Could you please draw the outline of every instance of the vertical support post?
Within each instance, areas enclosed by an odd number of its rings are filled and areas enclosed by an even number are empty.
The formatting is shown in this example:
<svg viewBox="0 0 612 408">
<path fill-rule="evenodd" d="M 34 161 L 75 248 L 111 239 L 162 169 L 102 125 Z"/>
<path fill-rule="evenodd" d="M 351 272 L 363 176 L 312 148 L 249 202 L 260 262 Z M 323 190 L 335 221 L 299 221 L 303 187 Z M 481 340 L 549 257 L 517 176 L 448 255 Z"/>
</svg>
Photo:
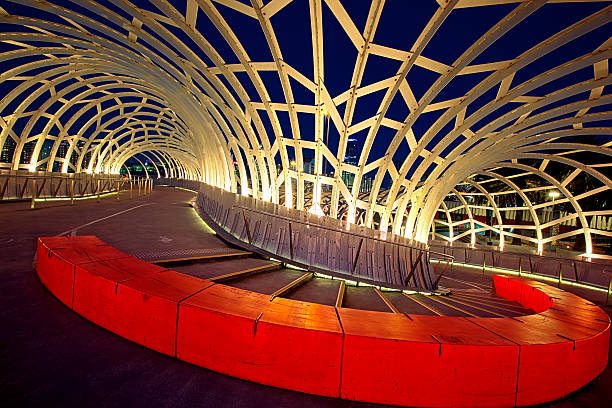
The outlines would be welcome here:
<svg viewBox="0 0 612 408">
<path fill-rule="evenodd" d="M 33 209 L 35 208 L 35 205 L 37 193 L 37 180 L 35 176 L 32 180 L 32 195 L 30 208 Z"/>
<path fill-rule="evenodd" d="M 482 269 L 482 273 L 485 274 L 486 262 L 486 254 L 487 253 L 483 252 L 483 260 Z"/>
<path fill-rule="evenodd" d="M 289 238 L 290 254 L 290 258 L 293 259 L 294 257 L 293 245 L 292 230 L 292 225 L 290 221 L 289 223 Z"/>
<path fill-rule="evenodd" d="M 96 190 L 97 196 L 97 201 L 100 202 L 100 189 L 101 191 L 100 179 L 98 179 L 97 182 L 97 186 Z"/>
<path fill-rule="evenodd" d="M 130 199 L 134 198 L 133 197 L 133 181 L 134 180 L 130 179 Z"/>
<path fill-rule="evenodd" d="M 137 180 L 138 186 L 138 196 L 142 195 L 141 194 L 141 180 L 139 179 Z"/>
<path fill-rule="evenodd" d="M 351 273 L 351 275 L 354 275 L 359 257 L 363 242 L 363 238 L 361 238 L 357 251 L 355 258 L 354 257 Z"/>
<path fill-rule="evenodd" d="M 248 220 L 244 209 L 242 209 L 242 212 L 246 229 L 248 241 L 249 241 L 249 244 L 252 244 L 252 239 L 249 226 Z"/>
<path fill-rule="evenodd" d="M 20 194 L 19 193 L 19 198 L 21 201 L 24 197 L 27 186 L 29 179 L 30 178 L 26 177 L 23 188 L 22 187 Z"/>
<path fill-rule="evenodd" d="M 70 191 L 71 197 L 71 205 L 74 205 L 74 191 L 75 183 L 74 179 L 71 179 Z"/>
<path fill-rule="evenodd" d="M 529 272 L 533 274 L 535 274 L 535 272 L 534 272 L 532 263 L 531 256 L 528 257 L 529 260 L 530 270 Z"/>
<path fill-rule="evenodd" d="M 518 275 L 520 278 L 522 271 L 522 257 L 519 256 L 519 262 Z"/>
<path fill-rule="evenodd" d="M 559 273 L 558 285 L 559 289 L 561 287 L 562 279 L 562 270 L 560 266 Z"/>
<path fill-rule="evenodd" d="M 579 281 L 578 277 L 577 266 L 576 268 L 576 263 L 577 262 L 573 261 L 573 265 L 575 274 L 575 281 L 577 282 Z"/>
<path fill-rule="evenodd" d="M 6 179 L 0 192 L 0 200 L 2 200 L 4 196 L 7 189 L 10 177 L 10 175 L 7 175 Z"/>
<path fill-rule="evenodd" d="M 120 201 L 120 181 L 117 181 L 117 195 L 116 200 L 119 201 Z"/>
</svg>

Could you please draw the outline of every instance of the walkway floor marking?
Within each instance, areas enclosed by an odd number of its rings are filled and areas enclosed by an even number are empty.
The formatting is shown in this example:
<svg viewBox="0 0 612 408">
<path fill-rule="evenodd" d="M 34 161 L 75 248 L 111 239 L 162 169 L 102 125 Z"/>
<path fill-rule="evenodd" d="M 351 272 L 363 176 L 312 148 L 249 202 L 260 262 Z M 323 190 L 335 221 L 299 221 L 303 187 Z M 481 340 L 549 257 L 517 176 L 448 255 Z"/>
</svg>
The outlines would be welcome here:
<svg viewBox="0 0 612 408">
<path fill-rule="evenodd" d="M 145 203 L 147 204 L 142 204 L 110 215 L 97 219 L 88 223 L 84 224 L 78 226 L 65 231 L 55 236 L 64 236 L 70 234 L 70 236 L 74 236 L 78 230 L 91 225 L 99 222 L 133 210 L 142 207 L 154 204 L 155 203 Z"/>
</svg>

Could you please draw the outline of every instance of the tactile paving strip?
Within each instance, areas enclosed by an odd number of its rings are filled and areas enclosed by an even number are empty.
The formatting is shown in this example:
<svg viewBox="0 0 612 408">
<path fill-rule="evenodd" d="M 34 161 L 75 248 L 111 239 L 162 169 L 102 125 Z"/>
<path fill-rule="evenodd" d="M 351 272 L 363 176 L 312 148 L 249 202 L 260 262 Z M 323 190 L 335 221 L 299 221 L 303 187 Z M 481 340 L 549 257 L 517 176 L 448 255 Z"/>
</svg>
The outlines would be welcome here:
<svg viewBox="0 0 612 408">
<path fill-rule="evenodd" d="M 231 248 L 221 247 L 223 248 L 213 248 L 191 249 L 168 250 L 143 253 L 133 253 L 132 256 L 145 260 L 150 261 L 166 259 L 170 259 L 191 257 L 232 254 L 242 254 L 240 253 L 248 254 L 248 252 L 243 251 Z"/>
</svg>

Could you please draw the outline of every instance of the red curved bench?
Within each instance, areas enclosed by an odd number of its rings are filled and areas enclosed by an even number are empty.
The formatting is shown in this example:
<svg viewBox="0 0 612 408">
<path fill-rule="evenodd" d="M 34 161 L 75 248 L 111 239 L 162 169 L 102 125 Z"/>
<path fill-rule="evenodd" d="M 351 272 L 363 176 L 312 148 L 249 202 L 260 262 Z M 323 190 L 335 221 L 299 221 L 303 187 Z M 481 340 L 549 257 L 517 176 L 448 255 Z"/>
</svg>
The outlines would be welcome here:
<svg viewBox="0 0 612 408">
<path fill-rule="evenodd" d="M 222 373 L 268 385 L 325 396 L 388 404 L 422 406 L 524 406 L 557 399 L 581 387 L 599 375 L 607 367 L 610 320 L 605 312 L 590 302 L 571 294 L 535 281 L 494 276 L 496 293 L 534 310 L 537 314 L 512 318 L 475 318 L 405 315 L 334 307 L 280 298 L 269 301 L 269 296 L 203 280 L 147 263 L 114 249 L 94 236 L 39 238 L 36 269 L 42 283 L 63 303 L 92 322 L 139 344 L 185 361 Z"/>
</svg>

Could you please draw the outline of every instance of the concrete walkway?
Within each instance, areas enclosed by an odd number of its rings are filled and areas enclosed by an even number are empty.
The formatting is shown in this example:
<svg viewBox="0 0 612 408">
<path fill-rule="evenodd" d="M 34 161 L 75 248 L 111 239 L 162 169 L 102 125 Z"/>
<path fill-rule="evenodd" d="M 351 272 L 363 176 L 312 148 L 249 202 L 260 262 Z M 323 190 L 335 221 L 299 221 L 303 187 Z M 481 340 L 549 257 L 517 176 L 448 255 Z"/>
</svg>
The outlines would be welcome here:
<svg viewBox="0 0 612 408">
<path fill-rule="evenodd" d="M 129 200 L 129 194 L 123 193 L 119 202 L 111 195 L 98 203 L 95 199 L 79 201 L 72 207 L 66 202 L 40 202 L 33 211 L 26 202 L 0 205 L 0 400 L 5 407 L 108 407 L 318 407 L 373 406 L 291 392 L 235 379 L 184 363 L 136 345 L 87 321 L 60 304 L 39 282 L 32 267 L 37 237 L 57 235 L 63 233 L 82 235 L 92 234 L 123 251 L 146 258 L 162 253 L 172 256 L 206 250 L 220 252 L 233 250 L 211 233 L 187 202 L 195 195 L 187 191 L 158 187 L 151 195 Z M 609 369 L 599 379 L 566 399 L 547 405 L 551 407 L 610 406 L 612 378 Z"/>
</svg>

